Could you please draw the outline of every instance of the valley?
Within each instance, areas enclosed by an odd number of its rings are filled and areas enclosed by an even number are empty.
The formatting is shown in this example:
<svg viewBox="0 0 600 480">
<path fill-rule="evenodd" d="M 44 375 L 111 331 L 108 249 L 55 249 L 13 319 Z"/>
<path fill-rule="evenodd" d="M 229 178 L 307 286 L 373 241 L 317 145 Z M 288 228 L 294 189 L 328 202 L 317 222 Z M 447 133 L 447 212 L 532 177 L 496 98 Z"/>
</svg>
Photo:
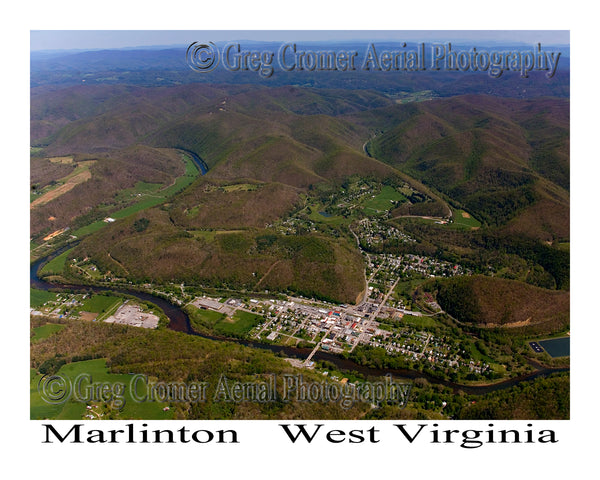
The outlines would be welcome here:
<svg viewBox="0 0 600 480">
<path fill-rule="evenodd" d="M 533 350 L 529 343 L 569 333 L 569 101 L 563 98 L 519 99 L 473 94 L 439 98 L 430 94 L 411 102 L 364 90 L 193 84 L 164 87 L 94 85 L 32 88 L 30 262 L 49 259 L 34 275 L 56 287 L 55 298 L 32 288 L 32 328 L 50 327 L 32 345 L 32 367 L 53 372 L 78 361 L 104 358 L 110 375 L 131 367 L 161 379 L 180 380 L 194 374 L 177 361 L 177 344 L 190 356 L 210 350 L 242 378 L 265 369 L 243 368 L 233 358 L 254 357 L 254 362 L 346 382 L 357 382 L 374 372 L 401 372 L 421 380 L 405 415 L 456 418 L 471 414 L 466 398 L 453 398 L 452 391 L 470 395 L 494 395 L 493 385 L 518 389 L 521 382 L 564 382 L 570 358 Z M 167 314 L 151 302 L 132 302 L 139 293 L 162 299 L 179 309 L 189 322 L 184 331 L 208 337 L 200 341 L 176 336 Z M 166 353 L 164 369 L 123 354 L 124 344 L 140 341 Z M 216 418 L 225 413 L 221 406 L 172 406 L 180 416 Z M 246 418 L 268 418 L 276 412 L 247 406 L 226 414 Z M 357 416 L 363 406 L 349 412 L 303 407 L 308 415 Z M 287 363 L 267 352 L 249 353 L 244 341 L 283 353 Z M 226 346 L 208 346 L 218 338 L 233 340 L 232 357 L 227 359 Z M 85 329 L 91 345 L 66 346 Z M 142 313 L 158 317 L 147 328 L 133 317 Z M 370 415 L 401 415 L 382 406 Z M 84 295 L 101 303 L 103 307 L 85 306 Z M 211 362 L 207 375 L 214 379 L 219 362 Z M 341 367 L 346 360 L 362 374 Z M 99 299 L 107 294 L 113 301 L 104 305 Z M 129 302 L 140 310 L 121 310 Z M 112 334 L 123 345 L 111 345 Z"/>
</svg>

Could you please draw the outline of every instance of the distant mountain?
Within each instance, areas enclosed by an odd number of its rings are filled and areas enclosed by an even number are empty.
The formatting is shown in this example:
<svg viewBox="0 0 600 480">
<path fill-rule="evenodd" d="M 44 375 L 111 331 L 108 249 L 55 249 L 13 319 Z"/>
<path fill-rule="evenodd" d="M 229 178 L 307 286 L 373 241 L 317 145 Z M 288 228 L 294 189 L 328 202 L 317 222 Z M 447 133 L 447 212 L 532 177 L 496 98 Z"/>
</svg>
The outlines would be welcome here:
<svg viewBox="0 0 600 480">
<path fill-rule="evenodd" d="M 51 52 L 33 52 L 31 56 L 31 86 L 54 85 L 113 85 L 170 86 L 193 83 L 224 84 L 251 84 L 272 87 L 291 85 L 320 88 L 351 89 L 373 89 L 395 95 L 407 92 L 431 91 L 435 96 L 447 96 L 477 93 L 520 98 L 547 96 L 569 97 L 570 67 L 569 48 L 564 46 L 556 47 L 544 45 L 545 50 L 561 51 L 561 56 L 556 74 L 552 79 L 545 78 L 545 72 L 531 72 L 528 78 L 522 78 L 518 72 L 506 72 L 499 78 L 492 78 L 485 72 L 468 72 L 434 71 L 429 68 L 425 71 L 363 71 L 360 65 L 356 65 L 356 71 L 323 71 L 295 70 L 288 72 L 279 67 L 275 57 L 270 64 L 277 67 L 273 76 L 265 78 L 252 71 L 227 71 L 222 65 L 209 73 L 193 71 L 186 62 L 186 46 L 158 49 L 152 48 Z M 313 51 L 355 51 L 365 56 L 371 42 L 298 42 L 298 48 Z M 269 51 L 276 55 L 283 42 L 240 42 L 241 46 L 254 51 Z M 531 50 L 531 45 L 505 45 L 482 42 L 476 47 L 500 52 Z M 383 41 L 373 41 L 379 50 L 406 51 L 417 48 L 417 44 Z M 452 43 L 452 49 L 469 51 L 475 46 L 471 43 Z M 225 44 L 217 43 L 217 48 L 222 50 Z M 431 48 L 431 42 L 426 42 L 428 52 Z M 431 59 L 427 57 L 428 67 Z"/>
</svg>

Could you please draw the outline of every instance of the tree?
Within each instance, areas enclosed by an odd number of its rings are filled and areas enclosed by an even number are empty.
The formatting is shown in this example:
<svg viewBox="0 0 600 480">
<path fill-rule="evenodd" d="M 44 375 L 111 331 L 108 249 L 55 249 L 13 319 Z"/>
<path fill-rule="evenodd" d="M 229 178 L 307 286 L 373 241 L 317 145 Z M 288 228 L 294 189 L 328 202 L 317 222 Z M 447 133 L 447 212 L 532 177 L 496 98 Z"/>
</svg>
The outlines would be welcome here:
<svg viewBox="0 0 600 480">
<path fill-rule="evenodd" d="M 138 232 L 143 232 L 148 226 L 150 222 L 147 218 L 143 217 L 135 221 L 133 225 L 135 230 Z"/>
</svg>

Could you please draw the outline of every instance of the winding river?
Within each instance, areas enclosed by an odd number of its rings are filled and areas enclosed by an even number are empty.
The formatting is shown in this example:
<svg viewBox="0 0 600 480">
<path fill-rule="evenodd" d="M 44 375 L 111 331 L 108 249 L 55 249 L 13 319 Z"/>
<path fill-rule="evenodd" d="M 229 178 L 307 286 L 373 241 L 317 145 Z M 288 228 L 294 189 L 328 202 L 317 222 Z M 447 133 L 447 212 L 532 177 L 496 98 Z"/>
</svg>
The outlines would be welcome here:
<svg viewBox="0 0 600 480">
<path fill-rule="evenodd" d="M 196 165 L 201 173 L 201 175 L 205 175 L 208 171 L 208 166 L 204 160 L 200 158 L 197 154 L 191 151 L 181 147 L 174 147 L 179 150 L 184 152 L 191 156 L 193 161 Z"/>
<path fill-rule="evenodd" d="M 286 346 L 265 344 L 251 340 L 244 340 L 198 333 L 192 329 L 187 313 L 177 306 L 161 298 L 148 293 L 122 288 L 96 286 L 60 284 L 50 283 L 38 277 L 38 271 L 49 260 L 73 245 L 69 245 L 48 256 L 38 260 L 30 265 L 30 281 L 31 287 L 46 291 L 51 289 L 81 291 L 90 291 L 96 293 L 111 291 L 126 294 L 154 304 L 161 308 L 170 321 L 168 328 L 172 330 L 198 336 L 215 341 L 232 342 L 254 348 L 260 348 L 276 353 L 282 353 L 289 357 L 304 359 L 308 357 L 312 349 Z M 329 353 L 319 350 L 314 354 L 313 359 L 330 362 L 342 371 L 355 371 L 369 377 L 378 377 L 390 374 L 397 378 L 411 379 L 424 378 L 431 383 L 443 385 L 452 388 L 455 392 L 461 390 L 468 394 L 483 394 L 509 388 L 523 382 L 548 375 L 552 373 L 569 371 L 569 368 L 549 368 L 537 366 L 534 372 L 493 384 L 476 386 L 467 386 L 440 379 L 416 370 L 400 369 L 391 369 L 381 370 L 360 365 L 354 361 Z"/>
</svg>

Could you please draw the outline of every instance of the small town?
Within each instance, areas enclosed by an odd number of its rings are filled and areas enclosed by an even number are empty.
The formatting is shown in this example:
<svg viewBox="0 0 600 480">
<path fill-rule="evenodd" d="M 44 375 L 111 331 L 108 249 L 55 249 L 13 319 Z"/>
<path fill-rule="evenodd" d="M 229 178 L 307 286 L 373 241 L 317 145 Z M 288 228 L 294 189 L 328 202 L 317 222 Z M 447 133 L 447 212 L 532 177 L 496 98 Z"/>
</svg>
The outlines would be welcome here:
<svg viewBox="0 0 600 480">
<path fill-rule="evenodd" d="M 313 353 L 304 361 L 303 366 L 311 366 L 314 353 L 320 349 L 332 353 L 352 352 L 359 344 L 382 348 L 392 355 L 399 355 L 416 362 L 428 362 L 443 367 L 451 367 L 455 369 L 463 367 L 476 374 L 484 373 L 488 369 L 489 365 L 471 360 L 460 347 L 459 343 L 447 337 L 439 338 L 430 333 L 422 331 L 403 321 L 404 316 L 424 317 L 422 313 L 386 306 L 385 299 L 380 302 L 371 298 L 358 306 L 338 305 L 290 296 L 288 300 L 264 300 L 252 299 L 247 303 L 235 298 L 225 299 L 212 299 L 207 297 L 197 299 L 192 303 L 199 308 L 212 310 L 231 315 L 239 309 L 261 314 L 265 319 L 249 332 L 249 337 L 257 340 L 284 345 L 300 345 L 313 347 Z"/>
</svg>

